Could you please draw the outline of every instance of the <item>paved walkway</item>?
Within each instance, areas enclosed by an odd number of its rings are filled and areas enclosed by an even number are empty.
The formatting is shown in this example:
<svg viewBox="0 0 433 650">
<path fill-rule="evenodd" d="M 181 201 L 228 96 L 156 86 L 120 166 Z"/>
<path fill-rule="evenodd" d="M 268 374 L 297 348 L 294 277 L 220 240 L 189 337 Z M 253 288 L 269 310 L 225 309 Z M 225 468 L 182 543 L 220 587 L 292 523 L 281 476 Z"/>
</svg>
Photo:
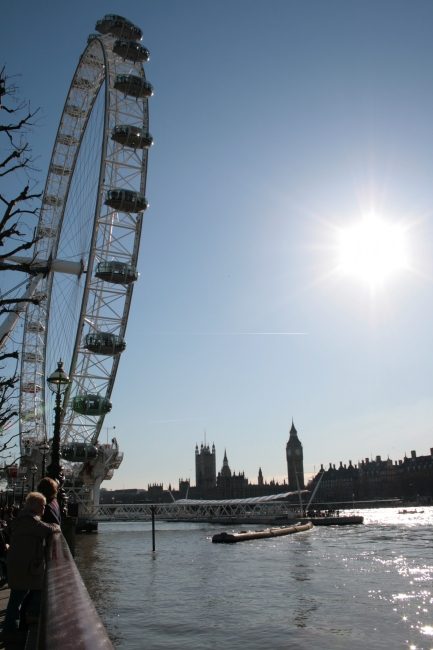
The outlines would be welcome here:
<svg viewBox="0 0 433 650">
<path fill-rule="evenodd" d="M 0 588 L 0 629 L 2 628 L 6 609 L 8 603 L 10 592 L 9 588 L 5 586 Z M 24 643 L 20 644 L 15 643 L 13 644 L 5 644 L 0 640 L 0 650 L 7 650 L 11 649 L 20 650 L 24 650 L 29 646 Z M 35 627 L 37 633 L 37 625 L 29 627 Z"/>
<path fill-rule="evenodd" d="M 2 627 L 4 619 L 6 609 L 9 598 L 10 590 L 6 586 L 0 587 L 0 626 Z M 4 642 L 0 641 L 0 648 L 5 648 Z"/>
</svg>

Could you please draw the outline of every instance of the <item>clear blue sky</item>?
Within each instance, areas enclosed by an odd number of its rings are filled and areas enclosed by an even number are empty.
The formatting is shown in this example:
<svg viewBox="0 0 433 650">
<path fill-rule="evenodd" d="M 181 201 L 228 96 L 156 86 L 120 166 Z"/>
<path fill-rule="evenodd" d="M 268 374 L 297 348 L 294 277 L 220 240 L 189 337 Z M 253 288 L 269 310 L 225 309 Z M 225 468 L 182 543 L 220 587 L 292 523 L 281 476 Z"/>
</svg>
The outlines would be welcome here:
<svg viewBox="0 0 433 650">
<path fill-rule="evenodd" d="M 231 468 L 255 480 L 260 465 L 267 479 L 286 477 L 285 448 L 292 416 L 303 444 L 307 473 L 325 463 L 353 460 L 377 454 L 397 460 L 412 449 L 426 455 L 433 444 L 433 256 L 433 75 L 433 3 L 425 0 L 230 1 L 185 0 L 61 2 L 2 2 L 2 51 L 10 73 L 20 71 L 22 93 L 44 112 L 44 121 L 33 137 L 34 152 L 40 155 L 43 183 L 61 112 L 74 70 L 96 20 L 108 12 L 121 13 L 144 29 L 143 43 L 152 53 L 145 71 L 156 92 L 150 101 L 150 130 L 156 142 L 150 153 L 146 214 L 137 282 L 127 334 L 128 349 L 123 356 L 113 395 L 113 410 L 105 423 L 115 429 L 126 459 L 113 480 L 102 487 L 146 487 L 149 482 L 177 483 L 178 477 L 194 477 L 194 448 L 206 429 L 208 442 L 216 442 L 218 468 L 226 446 Z M 360 280 L 335 274 L 337 229 L 356 223 L 372 208 L 392 222 L 406 225 L 411 269 L 397 274 L 374 294 Z"/>
</svg>

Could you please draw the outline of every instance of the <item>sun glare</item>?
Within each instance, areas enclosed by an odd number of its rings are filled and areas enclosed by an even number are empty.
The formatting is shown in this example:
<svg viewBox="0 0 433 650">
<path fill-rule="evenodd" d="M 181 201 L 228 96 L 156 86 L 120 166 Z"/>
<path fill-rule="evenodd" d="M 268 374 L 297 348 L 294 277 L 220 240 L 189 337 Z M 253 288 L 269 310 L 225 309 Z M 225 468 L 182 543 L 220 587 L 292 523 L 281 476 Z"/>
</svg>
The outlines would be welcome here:
<svg viewBox="0 0 433 650">
<path fill-rule="evenodd" d="M 340 231 L 340 268 L 343 273 L 356 276 L 374 288 L 384 283 L 391 275 L 405 267 L 407 262 L 406 257 L 405 232 L 401 226 L 385 222 L 374 215 L 364 219 L 357 225 L 349 229 Z"/>
</svg>

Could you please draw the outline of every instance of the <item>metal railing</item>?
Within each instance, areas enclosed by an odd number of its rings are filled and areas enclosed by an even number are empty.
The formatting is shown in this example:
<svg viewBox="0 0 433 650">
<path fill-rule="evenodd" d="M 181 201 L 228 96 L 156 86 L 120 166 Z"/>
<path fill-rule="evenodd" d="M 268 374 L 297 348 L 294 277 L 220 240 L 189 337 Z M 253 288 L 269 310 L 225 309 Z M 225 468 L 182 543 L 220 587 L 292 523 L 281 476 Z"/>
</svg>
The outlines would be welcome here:
<svg viewBox="0 0 433 650">
<path fill-rule="evenodd" d="M 37 650 L 114 650 L 111 642 L 91 600 L 64 538 L 62 534 L 54 534 L 49 537 L 47 552 L 47 563 L 38 635 Z"/>
</svg>

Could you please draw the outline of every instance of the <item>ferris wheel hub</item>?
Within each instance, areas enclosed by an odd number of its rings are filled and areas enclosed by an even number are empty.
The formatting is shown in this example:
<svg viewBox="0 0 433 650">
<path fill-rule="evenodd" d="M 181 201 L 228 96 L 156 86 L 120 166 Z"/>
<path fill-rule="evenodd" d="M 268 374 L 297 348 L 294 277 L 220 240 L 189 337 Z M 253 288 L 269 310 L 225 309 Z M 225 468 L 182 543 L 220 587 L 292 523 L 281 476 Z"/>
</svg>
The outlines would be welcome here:
<svg viewBox="0 0 433 650">
<path fill-rule="evenodd" d="M 7 259 L 18 264 L 28 264 L 32 272 L 50 272 L 50 271 L 72 275 L 80 276 L 84 272 L 85 268 L 83 260 L 78 262 L 67 260 L 53 259 L 55 260 L 40 260 L 42 259 L 33 257 L 29 258 L 22 256 L 12 256 Z M 47 233 L 46 236 L 55 236 L 50 233 Z M 38 297 L 42 299 L 42 296 L 35 296 Z"/>
</svg>

